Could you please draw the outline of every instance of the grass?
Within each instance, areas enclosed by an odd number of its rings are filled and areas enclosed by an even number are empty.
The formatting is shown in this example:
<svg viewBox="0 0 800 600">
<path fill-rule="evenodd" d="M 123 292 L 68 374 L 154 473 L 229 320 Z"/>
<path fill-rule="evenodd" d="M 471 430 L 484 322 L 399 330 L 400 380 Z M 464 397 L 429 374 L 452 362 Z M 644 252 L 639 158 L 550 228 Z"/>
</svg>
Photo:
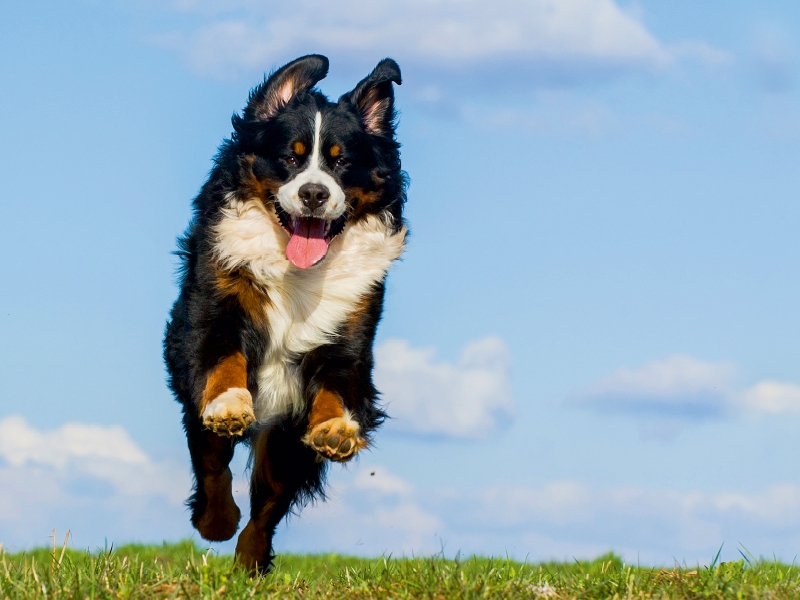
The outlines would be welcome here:
<svg viewBox="0 0 800 600">
<path fill-rule="evenodd" d="M 0 598 L 302 598 L 349 599 L 424 598 L 429 599 L 466 598 L 643 598 L 731 598 L 800 598 L 800 568 L 769 561 L 743 560 L 694 568 L 657 569 L 627 565 L 611 553 L 595 560 L 560 563 L 526 564 L 504 559 L 471 558 L 464 560 L 447 560 L 440 557 L 401 559 L 390 558 L 366 559 L 334 555 L 282 555 L 277 558 L 274 571 L 266 577 L 252 577 L 236 568 L 231 557 L 205 554 L 191 542 L 161 546 L 128 545 L 105 552 L 91 553 L 59 548 L 34 550 L 26 553 L 4 554 L 0 560 Z"/>
</svg>

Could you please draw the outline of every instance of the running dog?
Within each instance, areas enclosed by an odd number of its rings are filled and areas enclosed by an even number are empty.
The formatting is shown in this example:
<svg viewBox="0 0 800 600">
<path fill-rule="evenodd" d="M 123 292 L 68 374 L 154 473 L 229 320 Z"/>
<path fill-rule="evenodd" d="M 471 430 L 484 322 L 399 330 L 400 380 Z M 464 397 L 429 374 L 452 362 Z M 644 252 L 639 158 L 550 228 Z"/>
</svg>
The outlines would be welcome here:
<svg viewBox="0 0 800 600">
<path fill-rule="evenodd" d="M 207 541 L 229 540 L 237 531 L 241 514 L 232 497 L 230 464 L 237 442 L 250 444 L 252 469 L 250 519 L 238 537 L 236 560 L 247 569 L 267 571 L 273 558 L 271 537 L 287 512 L 321 496 L 328 461 L 346 462 L 370 444 L 371 436 L 385 416 L 372 381 L 374 336 L 381 316 L 387 270 L 403 253 L 407 229 L 402 216 L 406 184 L 395 134 L 394 87 L 402 82 L 399 66 L 391 59 L 383 59 L 368 77 L 334 103 L 314 87 L 328 73 L 328 58 L 311 54 L 285 65 L 252 90 L 243 114 L 232 117 L 233 135 L 222 143 L 209 178 L 194 201 L 194 214 L 186 233 L 179 239 L 180 293 L 167 323 L 164 350 L 170 388 L 183 407 L 183 418 L 194 474 L 194 492 L 188 501 L 193 525 Z"/>
</svg>

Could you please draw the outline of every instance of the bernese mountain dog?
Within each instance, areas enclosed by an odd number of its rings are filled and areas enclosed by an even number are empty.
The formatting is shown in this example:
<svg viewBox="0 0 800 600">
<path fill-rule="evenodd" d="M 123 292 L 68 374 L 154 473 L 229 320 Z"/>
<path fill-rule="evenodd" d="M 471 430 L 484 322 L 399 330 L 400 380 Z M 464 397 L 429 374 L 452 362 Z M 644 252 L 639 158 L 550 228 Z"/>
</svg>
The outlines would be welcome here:
<svg viewBox="0 0 800 600">
<path fill-rule="evenodd" d="M 371 436 L 385 416 L 372 381 L 374 336 L 382 310 L 386 272 L 403 251 L 407 231 L 403 216 L 406 182 L 395 137 L 394 84 L 401 84 L 400 67 L 391 59 L 383 59 L 365 79 L 334 103 L 314 87 L 328 72 L 328 59 L 311 54 L 283 66 L 253 89 L 242 115 L 234 115 L 232 137 L 222 143 L 209 178 L 193 202 L 193 219 L 179 243 L 180 291 L 166 328 L 164 351 L 170 387 L 183 408 L 183 421 L 194 473 L 193 493 L 188 501 L 193 525 L 207 541 L 229 540 L 237 531 L 241 513 L 232 496 L 230 463 L 237 442 L 248 443 L 251 454 L 250 517 L 236 544 L 236 561 L 247 569 L 266 571 L 271 565 L 273 531 L 287 512 L 323 495 L 323 482 L 328 461 L 347 462 L 370 444 Z"/>
</svg>

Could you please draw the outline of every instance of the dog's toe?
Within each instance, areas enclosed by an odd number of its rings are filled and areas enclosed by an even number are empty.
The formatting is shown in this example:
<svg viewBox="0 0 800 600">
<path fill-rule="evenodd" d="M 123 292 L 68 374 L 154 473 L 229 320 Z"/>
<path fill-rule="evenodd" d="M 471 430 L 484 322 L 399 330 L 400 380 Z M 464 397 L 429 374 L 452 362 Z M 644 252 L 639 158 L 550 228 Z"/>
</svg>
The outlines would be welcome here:
<svg viewBox="0 0 800 600">
<path fill-rule="evenodd" d="M 229 388 L 208 404 L 202 414 L 203 425 L 221 436 L 242 436 L 246 430 L 255 420 L 251 395 L 248 390 L 241 388 Z"/>
<path fill-rule="evenodd" d="M 345 416 L 331 419 L 323 422 L 311 428 L 304 437 L 303 441 L 323 457 L 334 461 L 345 462 L 353 458 L 357 452 L 366 446 L 366 441 L 359 436 L 359 425 L 351 419 Z"/>
</svg>

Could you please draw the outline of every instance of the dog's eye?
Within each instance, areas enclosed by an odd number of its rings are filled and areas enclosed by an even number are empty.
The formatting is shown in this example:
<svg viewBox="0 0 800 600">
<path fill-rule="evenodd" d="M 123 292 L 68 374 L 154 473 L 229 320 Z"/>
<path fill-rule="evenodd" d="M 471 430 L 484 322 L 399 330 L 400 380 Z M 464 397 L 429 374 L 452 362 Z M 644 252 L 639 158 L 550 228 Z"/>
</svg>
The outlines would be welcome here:
<svg viewBox="0 0 800 600">
<path fill-rule="evenodd" d="M 334 164 L 335 169 L 336 168 L 345 168 L 349 164 L 347 160 L 343 158 L 337 158 Z"/>
<path fill-rule="evenodd" d="M 297 158 L 293 156 L 287 156 L 283 158 L 285 159 L 284 160 L 289 166 L 293 167 L 297 167 L 299 163 L 298 162 Z"/>
</svg>

